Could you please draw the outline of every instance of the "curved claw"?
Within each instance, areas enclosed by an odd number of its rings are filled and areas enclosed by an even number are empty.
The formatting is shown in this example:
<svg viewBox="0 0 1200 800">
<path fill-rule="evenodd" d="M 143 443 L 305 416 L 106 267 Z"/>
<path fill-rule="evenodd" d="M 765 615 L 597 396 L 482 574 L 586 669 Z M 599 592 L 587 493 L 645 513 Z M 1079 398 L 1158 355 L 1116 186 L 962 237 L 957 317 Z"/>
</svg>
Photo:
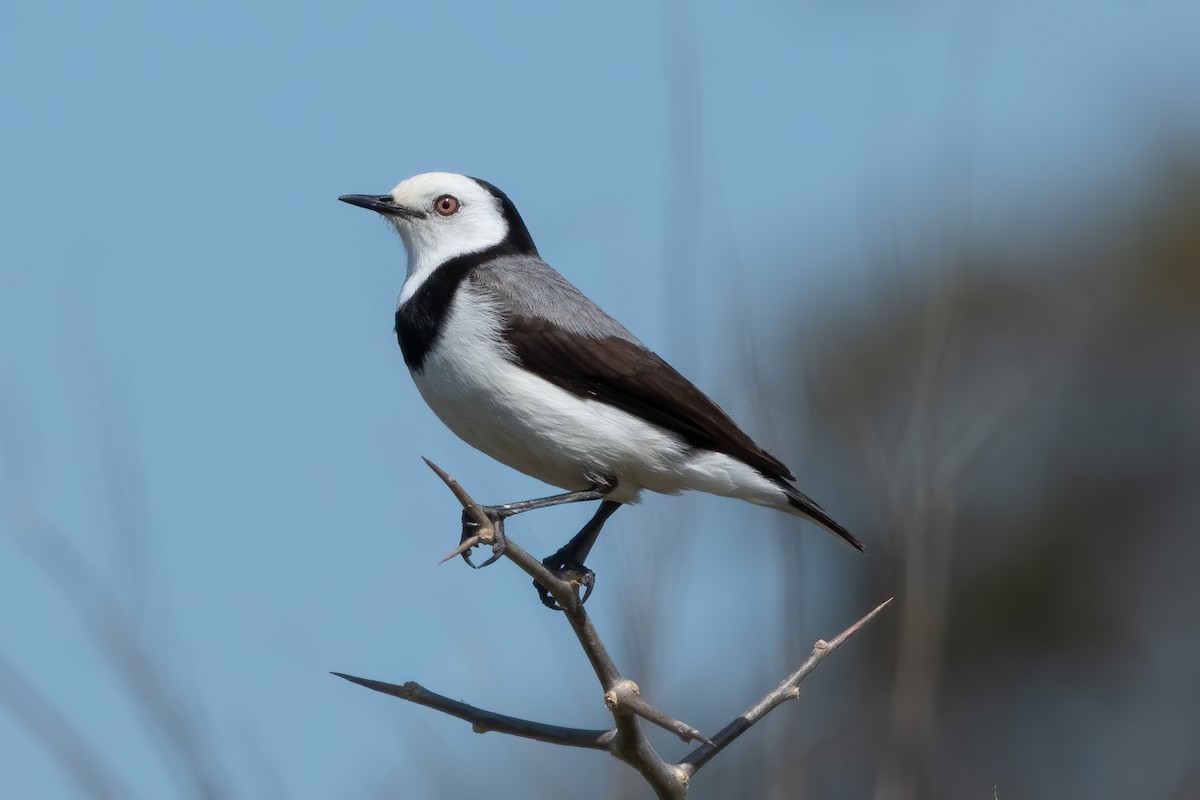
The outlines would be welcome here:
<svg viewBox="0 0 1200 800">
<path fill-rule="evenodd" d="M 468 512 L 464 510 L 462 517 L 463 532 L 457 552 L 472 569 L 481 569 L 494 563 L 503 556 L 507 548 L 507 541 L 504 532 L 504 518 L 492 519 L 493 532 L 492 555 L 480 564 L 476 565 L 471 558 L 471 550 L 476 546 L 483 543 L 477 532 L 479 525 L 473 520 Z M 467 543 L 472 539 L 476 540 L 468 546 Z"/>
<path fill-rule="evenodd" d="M 481 569 L 494 563 L 504 555 L 507 549 L 507 540 L 498 526 L 496 540 L 492 546 L 492 554 L 483 562 L 477 566 L 469 559 L 469 552 L 464 552 L 463 557 L 472 568 L 477 569 Z"/>
<path fill-rule="evenodd" d="M 570 582 L 583 589 L 583 593 L 579 600 L 581 605 L 587 602 L 594 589 L 595 583 L 595 573 L 582 564 L 573 560 L 563 559 L 557 553 L 543 561 L 544 565 L 561 579 Z M 552 610 L 564 610 L 545 586 L 535 580 L 534 585 L 537 590 L 542 604 Z"/>
<path fill-rule="evenodd" d="M 580 600 L 581 605 L 586 603 L 592 593 L 595 586 L 595 573 L 590 570 L 586 570 L 580 584 L 584 587 L 584 592 Z"/>
<path fill-rule="evenodd" d="M 539 595 L 539 598 L 543 605 L 552 610 L 556 610 L 560 611 L 564 610 L 558 603 L 550 592 L 539 582 L 535 580 L 533 584 Z"/>
</svg>

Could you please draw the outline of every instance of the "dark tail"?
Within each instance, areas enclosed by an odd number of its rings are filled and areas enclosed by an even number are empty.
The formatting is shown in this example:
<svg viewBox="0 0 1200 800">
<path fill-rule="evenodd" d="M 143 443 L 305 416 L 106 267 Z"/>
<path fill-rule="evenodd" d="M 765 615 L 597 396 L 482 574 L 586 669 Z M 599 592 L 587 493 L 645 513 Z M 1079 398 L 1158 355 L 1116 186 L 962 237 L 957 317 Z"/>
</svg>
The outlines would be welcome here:
<svg viewBox="0 0 1200 800">
<path fill-rule="evenodd" d="M 862 543 L 815 502 L 790 484 L 780 483 L 787 495 L 789 504 L 827 529 L 840 537 L 861 552 L 865 552 L 865 547 Z"/>
</svg>

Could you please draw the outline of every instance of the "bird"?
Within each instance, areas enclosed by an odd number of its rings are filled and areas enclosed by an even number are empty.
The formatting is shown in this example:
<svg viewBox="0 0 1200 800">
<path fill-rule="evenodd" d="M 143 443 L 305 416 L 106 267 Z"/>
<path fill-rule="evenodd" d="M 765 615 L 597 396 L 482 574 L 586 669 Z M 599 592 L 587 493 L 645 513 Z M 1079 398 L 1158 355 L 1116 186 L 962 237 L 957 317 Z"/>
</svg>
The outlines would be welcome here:
<svg viewBox="0 0 1200 800">
<path fill-rule="evenodd" d="M 600 499 L 600 508 L 577 535 L 545 563 L 557 570 L 574 570 L 594 579 L 583 563 L 606 520 L 622 505 L 636 503 L 643 491 L 671 494 L 693 490 L 739 499 L 813 521 L 862 552 L 864 544 L 794 485 L 794 476 L 782 462 L 758 445 L 711 399 L 541 258 L 527 227 L 511 198 L 486 180 L 453 173 L 433 172 L 406 178 L 385 195 L 343 194 L 340 201 L 377 212 L 397 230 L 407 254 L 407 271 L 395 313 L 395 332 L 404 360 L 423 399 L 446 426 L 464 441 L 501 463 L 567 492 L 547 498 L 484 508 L 492 520 L 551 505 Z"/>
</svg>

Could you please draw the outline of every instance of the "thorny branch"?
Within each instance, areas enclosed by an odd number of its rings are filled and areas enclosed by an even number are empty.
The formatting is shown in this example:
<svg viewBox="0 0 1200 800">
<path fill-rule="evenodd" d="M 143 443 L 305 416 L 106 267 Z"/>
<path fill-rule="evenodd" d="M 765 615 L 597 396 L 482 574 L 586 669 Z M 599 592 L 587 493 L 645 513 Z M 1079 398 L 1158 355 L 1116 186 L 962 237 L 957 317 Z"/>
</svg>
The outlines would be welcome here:
<svg viewBox="0 0 1200 800">
<path fill-rule="evenodd" d="M 535 722 L 483 710 L 430 691 L 415 682 L 410 682 L 400 685 L 356 677 L 336 672 L 332 674 L 368 688 L 438 710 L 472 723 L 473 730 L 477 733 L 494 731 L 565 746 L 607 750 L 615 731 L 579 729 Z"/>
<path fill-rule="evenodd" d="M 832 640 L 818 640 L 809 658 L 793 673 L 710 740 L 693 727 L 659 711 L 643 699 L 636 684 L 621 675 L 591 621 L 578 594 L 579 583 L 563 579 L 506 536 L 507 546 L 503 554 L 554 596 L 572 628 L 603 689 L 604 702 L 612 714 L 615 727 L 609 730 L 590 730 L 551 725 L 490 712 L 434 693 L 414 682 L 398 685 L 337 673 L 333 674 L 368 688 L 435 709 L 470 722 L 477 733 L 494 731 L 559 745 L 604 750 L 636 769 L 660 798 L 686 798 L 691 779 L 698 770 L 777 706 L 798 696 L 799 684 L 828 656 L 876 616 L 891 600 L 885 601 Z M 477 534 L 461 544 L 447 559 L 477 544 L 493 544 L 497 538 L 491 522 L 459 482 L 427 459 L 432 470 L 443 480 L 478 527 Z M 672 732 L 686 742 L 695 741 L 700 744 L 677 763 L 666 762 L 652 747 L 640 722 L 641 718 Z"/>
</svg>

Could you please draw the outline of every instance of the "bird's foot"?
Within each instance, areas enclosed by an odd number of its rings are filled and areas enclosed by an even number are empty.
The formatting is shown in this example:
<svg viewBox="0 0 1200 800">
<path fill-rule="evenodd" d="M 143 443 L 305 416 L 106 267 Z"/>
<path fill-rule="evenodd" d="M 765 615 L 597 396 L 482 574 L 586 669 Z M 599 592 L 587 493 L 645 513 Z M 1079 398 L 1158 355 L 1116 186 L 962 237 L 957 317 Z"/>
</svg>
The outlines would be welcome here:
<svg viewBox="0 0 1200 800">
<path fill-rule="evenodd" d="M 511 515 L 503 507 L 485 506 L 479 506 L 491 524 L 491 542 L 481 541 L 477 544 L 490 544 L 492 548 L 492 554 L 483 563 L 476 565 L 473 561 L 470 554 L 474 544 L 462 551 L 461 556 L 466 563 L 474 569 L 481 569 L 494 563 L 503 556 L 507 548 L 507 540 L 504 534 L 504 521 L 506 517 Z M 470 539 L 480 537 L 482 527 L 473 519 L 468 511 L 464 510 L 462 517 L 462 534 L 460 540 L 460 548 Z"/>
<path fill-rule="evenodd" d="M 560 550 L 542 561 L 543 565 L 560 580 L 570 585 L 577 594 L 582 587 L 583 593 L 578 599 L 580 604 L 586 603 L 594 588 L 595 582 L 595 573 L 578 560 L 572 552 Z M 544 606 L 552 610 L 564 610 L 550 591 L 542 584 L 535 580 L 534 585 Z"/>
</svg>

